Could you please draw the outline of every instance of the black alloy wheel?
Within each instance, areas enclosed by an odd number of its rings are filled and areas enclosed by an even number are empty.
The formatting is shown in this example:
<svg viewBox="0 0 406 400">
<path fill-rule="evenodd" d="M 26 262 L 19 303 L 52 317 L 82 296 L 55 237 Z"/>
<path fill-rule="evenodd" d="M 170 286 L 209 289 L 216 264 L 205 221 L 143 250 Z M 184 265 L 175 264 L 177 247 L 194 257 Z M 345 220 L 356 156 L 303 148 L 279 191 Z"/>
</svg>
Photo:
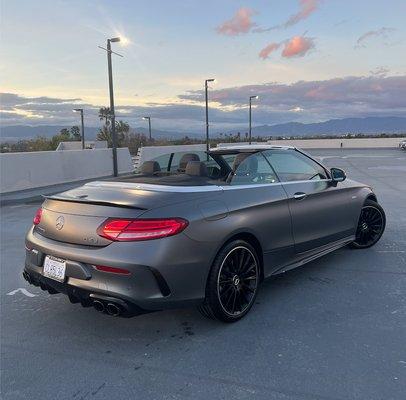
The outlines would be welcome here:
<svg viewBox="0 0 406 400">
<path fill-rule="evenodd" d="M 362 208 L 357 228 L 356 237 L 355 241 L 350 245 L 355 248 L 367 248 L 372 246 L 378 242 L 385 230 L 386 220 L 385 212 L 379 204 L 371 200 L 367 200 Z"/>
<path fill-rule="evenodd" d="M 226 322 L 234 322 L 242 318 L 249 311 L 253 304 L 257 293 L 260 278 L 258 258 L 254 248 L 247 242 L 240 240 L 236 240 L 226 245 L 219 253 L 216 258 L 209 276 L 206 292 L 206 299 L 204 304 L 200 307 L 200 311 L 206 316 Z"/>
</svg>

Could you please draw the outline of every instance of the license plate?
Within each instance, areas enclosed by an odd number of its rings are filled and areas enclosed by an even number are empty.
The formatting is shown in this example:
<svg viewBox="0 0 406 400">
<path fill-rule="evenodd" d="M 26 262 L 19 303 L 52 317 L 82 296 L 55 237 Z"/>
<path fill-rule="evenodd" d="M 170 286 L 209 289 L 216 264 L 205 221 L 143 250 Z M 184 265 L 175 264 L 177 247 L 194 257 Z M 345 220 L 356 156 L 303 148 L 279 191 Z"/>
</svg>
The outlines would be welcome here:
<svg viewBox="0 0 406 400">
<path fill-rule="evenodd" d="M 65 279 L 66 262 L 63 260 L 54 257 L 48 256 L 46 256 L 45 259 L 43 269 L 43 275 L 47 277 L 58 281 L 63 282 Z"/>
</svg>

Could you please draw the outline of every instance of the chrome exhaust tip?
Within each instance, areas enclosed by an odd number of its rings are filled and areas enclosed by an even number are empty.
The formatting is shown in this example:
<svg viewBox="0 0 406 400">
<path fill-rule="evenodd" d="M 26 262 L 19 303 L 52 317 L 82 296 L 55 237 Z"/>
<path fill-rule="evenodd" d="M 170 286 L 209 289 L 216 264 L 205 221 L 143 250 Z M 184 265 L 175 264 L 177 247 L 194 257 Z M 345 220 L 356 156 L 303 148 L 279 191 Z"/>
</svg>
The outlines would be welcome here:
<svg viewBox="0 0 406 400">
<path fill-rule="evenodd" d="M 113 303 L 108 303 L 106 307 L 107 313 L 112 316 L 119 316 L 121 313 L 121 308 L 115 304 Z"/>
<path fill-rule="evenodd" d="M 100 312 L 104 312 L 105 311 L 105 307 L 103 303 L 101 301 L 97 300 L 96 300 L 94 301 L 93 302 L 93 306 L 96 310 Z"/>
</svg>

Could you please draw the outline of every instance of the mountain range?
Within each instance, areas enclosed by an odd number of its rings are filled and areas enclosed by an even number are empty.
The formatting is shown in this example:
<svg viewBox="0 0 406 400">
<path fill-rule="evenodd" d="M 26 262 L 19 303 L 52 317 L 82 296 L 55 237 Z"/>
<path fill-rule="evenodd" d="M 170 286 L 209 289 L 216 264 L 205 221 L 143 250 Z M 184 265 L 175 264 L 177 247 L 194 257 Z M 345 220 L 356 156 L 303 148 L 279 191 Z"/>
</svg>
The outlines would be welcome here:
<svg viewBox="0 0 406 400">
<path fill-rule="evenodd" d="M 375 134 L 386 133 L 390 134 L 399 133 L 406 133 L 406 118 L 402 117 L 368 117 L 366 118 L 356 118 L 332 119 L 324 122 L 314 123 L 307 123 L 291 122 L 282 124 L 257 126 L 252 129 L 253 136 L 294 136 L 327 135 L 358 134 L 356 133 L 367 134 Z"/>
<path fill-rule="evenodd" d="M 302 136 L 321 135 L 364 134 L 378 134 L 385 133 L 389 134 L 400 133 L 406 133 L 406 118 L 402 117 L 368 117 L 364 118 L 356 118 L 332 119 L 324 122 L 310 123 L 291 122 L 282 124 L 254 126 L 252 132 L 252 136 Z M 56 125 L 31 126 L 26 125 L 0 126 L 0 137 L 2 142 L 9 141 L 14 141 L 33 138 L 39 136 L 51 137 L 59 132 L 62 128 L 70 128 L 70 126 Z M 159 138 L 180 138 L 186 135 L 194 138 L 203 137 L 205 133 L 179 131 L 161 130 L 153 129 L 153 136 Z M 88 140 L 95 140 L 99 127 L 85 127 L 85 135 Z M 148 129 L 138 127 L 131 130 L 148 136 Z M 239 131 L 244 134 L 246 130 L 242 129 L 237 130 L 233 129 L 226 133 L 235 134 Z M 212 135 L 218 136 L 219 132 L 214 132 Z"/>
</svg>

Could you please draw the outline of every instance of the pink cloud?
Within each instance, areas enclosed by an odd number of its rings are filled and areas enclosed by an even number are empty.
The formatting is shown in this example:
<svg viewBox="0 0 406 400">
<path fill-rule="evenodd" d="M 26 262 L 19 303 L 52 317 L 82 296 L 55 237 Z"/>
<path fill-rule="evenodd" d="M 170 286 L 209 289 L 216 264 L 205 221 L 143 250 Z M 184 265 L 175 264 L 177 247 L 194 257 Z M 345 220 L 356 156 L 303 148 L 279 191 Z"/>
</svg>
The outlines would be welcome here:
<svg viewBox="0 0 406 400">
<path fill-rule="evenodd" d="M 243 7 L 238 9 L 234 16 L 229 20 L 225 21 L 224 23 L 217 27 L 217 32 L 220 34 L 232 36 L 238 35 L 244 33 L 248 33 L 255 24 L 251 19 L 255 12 L 249 8 Z"/>
<path fill-rule="evenodd" d="M 299 22 L 304 19 L 308 18 L 312 13 L 316 11 L 321 2 L 321 0 L 299 0 L 300 9 L 298 13 L 292 15 L 283 25 L 284 27 L 288 27 L 298 23 Z"/>
<path fill-rule="evenodd" d="M 294 36 L 289 40 L 285 43 L 284 48 L 282 52 L 282 57 L 288 58 L 304 56 L 307 52 L 315 46 L 313 38 L 307 38 L 303 36 Z"/>
<path fill-rule="evenodd" d="M 271 53 L 275 51 L 279 48 L 281 44 L 279 43 L 271 43 L 268 45 L 260 51 L 259 56 L 260 58 L 264 59 L 268 58 Z"/>
<path fill-rule="evenodd" d="M 287 28 L 298 23 L 299 22 L 309 17 L 313 13 L 317 10 L 320 4 L 324 0 L 299 0 L 299 11 L 288 18 L 288 20 L 281 24 L 269 27 L 270 28 L 264 28 L 258 27 L 252 30 L 256 33 L 261 33 L 271 31 L 277 29 L 283 28 Z"/>
</svg>

